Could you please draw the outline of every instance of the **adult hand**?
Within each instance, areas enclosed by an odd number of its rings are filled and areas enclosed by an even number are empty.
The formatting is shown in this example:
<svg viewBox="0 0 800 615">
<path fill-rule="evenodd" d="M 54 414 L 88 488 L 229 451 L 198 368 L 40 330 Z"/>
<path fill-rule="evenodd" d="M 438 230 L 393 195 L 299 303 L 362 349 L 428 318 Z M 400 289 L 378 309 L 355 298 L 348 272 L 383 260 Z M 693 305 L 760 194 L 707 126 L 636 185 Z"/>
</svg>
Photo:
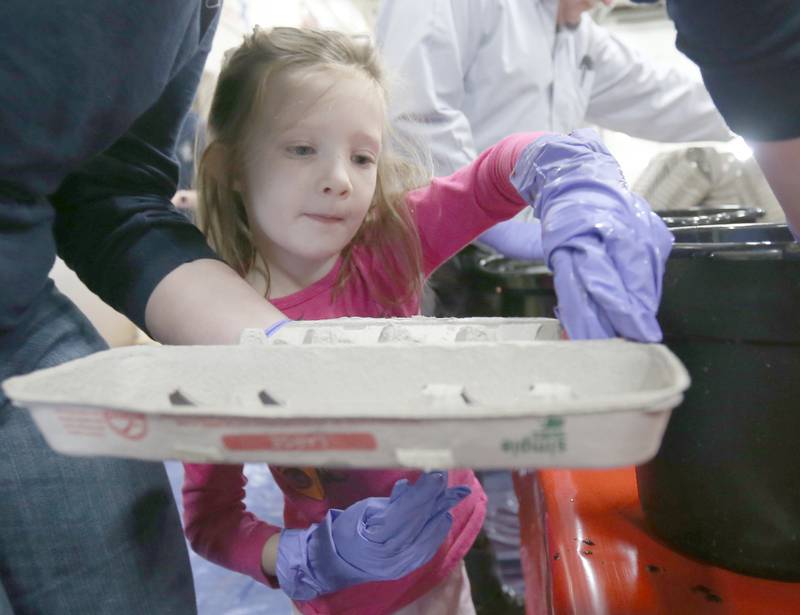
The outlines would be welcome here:
<svg viewBox="0 0 800 615">
<path fill-rule="evenodd" d="M 543 260 L 541 233 L 541 224 L 539 220 L 535 219 L 524 221 L 512 218 L 497 224 L 478 237 L 477 241 L 488 246 L 501 254 L 510 258 L 522 260 Z"/>
<path fill-rule="evenodd" d="M 654 214 L 645 200 L 629 191 L 617 162 L 606 149 L 593 130 L 581 130 L 568 135 L 545 135 L 529 145 L 520 157 L 511 178 L 513 184 L 541 221 L 543 250 L 546 262 L 553 272 L 558 302 L 558 315 L 571 339 L 581 339 L 620 336 L 639 341 L 660 341 L 662 336 L 656 317 L 661 294 L 664 269 L 674 238 L 659 217 Z"/>
<path fill-rule="evenodd" d="M 307 600 L 354 585 L 371 581 L 393 580 L 405 576 L 429 561 L 446 538 L 452 522 L 449 510 L 471 492 L 467 486 L 447 488 L 447 472 L 423 473 L 412 486 L 404 478 L 395 484 L 390 496 L 366 498 L 343 510 L 330 509 L 322 522 L 303 530 L 284 530 L 279 539 L 276 572 L 281 588 L 294 600 Z"/>
</svg>

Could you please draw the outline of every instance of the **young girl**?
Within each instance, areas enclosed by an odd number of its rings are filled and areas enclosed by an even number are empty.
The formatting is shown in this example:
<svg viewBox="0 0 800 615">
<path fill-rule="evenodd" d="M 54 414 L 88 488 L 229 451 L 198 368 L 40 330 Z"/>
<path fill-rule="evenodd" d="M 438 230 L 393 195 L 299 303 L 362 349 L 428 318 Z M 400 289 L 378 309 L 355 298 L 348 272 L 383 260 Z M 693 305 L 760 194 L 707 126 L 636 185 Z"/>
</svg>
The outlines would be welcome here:
<svg viewBox="0 0 800 615">
<path fill-rule="evenodd" d="M 540 135 L 521 134 L 508 137 L 453 176 L 428 181 L 408 162 L 392 153 L 386 122 L 386 95 L 375 50 L 367 43 L 337 33 L 279 28 L 266 32 L 257 30 L 225 61 L 208 118 L 209 143 L 199 169 L 200 223 L 220 255 L 291 320 L 320 319 L 348 316 L 410 316 L 418 313 L 422 282 L 440 264 L 496 222 L 510 218 L 527 205 L 509 179 L 526 147 Z M 204 557 L 288 592 L 299 612 L 364 615 L 396 613 L 474 613 L 462 561 L 482 525 L 486 498 L 471 470 L 424 474 L 420 472 L 305 468 L 270 468 L 285 497 L 285 530 L 265 524 L 245 511 L 242 465 L 185 465 L 184 506 L 186 533 L 194 549 Z M 381 550 L 406 532 L 409 545 L 388 556 Z"/>
</svg>

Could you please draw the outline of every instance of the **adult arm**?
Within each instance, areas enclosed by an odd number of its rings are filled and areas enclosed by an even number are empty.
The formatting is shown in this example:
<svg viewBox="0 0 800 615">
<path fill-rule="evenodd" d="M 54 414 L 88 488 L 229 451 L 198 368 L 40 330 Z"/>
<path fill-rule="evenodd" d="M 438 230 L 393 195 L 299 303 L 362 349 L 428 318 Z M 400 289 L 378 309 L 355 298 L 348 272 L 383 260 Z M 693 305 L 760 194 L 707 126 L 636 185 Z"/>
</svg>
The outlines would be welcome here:
<svg viewBox="0 0 800 615">
<path fill-rule="evenodd" d="M 211 37 L 203 38 L 191 57 L 178 65 L 156 101 L 135 120 L 127 132 L 99 154 L 68 175 L 50 199 L 56 210 L 54 229 L 59 254 L 92 290 L 160 341 L 168 343 L 235 343 L 243 327 L 268 326 L 282 315 L 217 258 L 197 229 L 169 203 L 177 188 L 178 166 L 173 154 L 178 133 L 197 86 Z"/>
<path fill-rule="evenodd" d="M 755 157 L 759 165 L 783 210 L 796 238 L 800 239 L 800 138 L 786 140 L 765 142 L 751 142 Z"/>
<path fill-rule="evenodd" d="M 734 137 L 701 81 L 684 70 L 654 62 L 591 20 L 588 16 L 584 16 L 580 29 L 576 34 L 587 38 L 587 49 L 595 75 L 589 95 L 586 118 L 589 122 L 637 137 L 664 142 L 683 142 L 705 140 L 728 140 Z"/>
<path fill-rule="evenodd" d="M 77 11 L 73 2 L 53 0 L 46 9 L 25 0 L 5 0 L 0 6 L 0 133 L 0 286 L 14 291 L 0 294 L 0 334 L 15 328 L 25 319 L 28 309 L 48 284 L 47 279 L 57 251 L 54 224 L 68 261 L 75 267 L 74 246 L 85 243 L 87 259 L 93 252 L 97 236 L 120 222 L 123 216 L 106 208 L 100 191 L 113 187 L 117 174 L 109 172 L 108 177 L 85 165 L 113 146 L 147 110 L 158 105 L 161 132 L 117 150 L 122 157 L 113 171 L 120 169 L 143 152 L 145 173 L 127 173 L 127 187 L 134 186 L 133 197 L 158 195 L 168 192 L 172 173 L 169 144 L 195 89 L 196 81 L 180 71 L 189 63 L 201 64 L 212 37 L 217 11 L 203 3 L 172 0 L 155 3 L 121 3 L 110 0 L 86 0 Z M 92 186 L 91 173 L 106 186 L 84 192 L 79 187 L 70 193 L 71 202 L 59 201 L 59 187 L 71 174 L 83 171 L 83 185 Z M 80 268 L 85 282 L 108 300 L 109 295 L 100 288 L 88 265 Z M 168 84 L 174 84 L 169 106 L 158 102 Z M 61 224 L 77 210 L 85 212 L 78 224 Z M 149 154 L 155 149 L 164 149 L 156 164 L 151 166 Z M 209 254 L 202 241 L 194 238 L 197 254 Z M 102 247 L 96 258 L 108 258 L 108 251 Z"/>
<path fill-rule="evenodd" d="M 800 4 L 792 0 L 767 0 L 733 3 L 717 0 L 696 3 L 690 0 L 668 0 L 668 10 L 678 29 L 677 47 L 700 66 L 704 81 L 715 102 L 732 129 L 746 138 L 753 148 L 757 160 L 793 228 L 800 231 L 800 87 Z"/>
<path fill-rule="evenodd" d="M 236 272 L 221 261 L 212 259 L 200 259 L 178 266 L 161 279 L 151 294 L 147 303 L 145 315 L 147 329 L 155 339 L 167 344 L 234 344 L 238 342 L 241 332 L 247 328 L 268 328 L 275 323 L 285 319 L 285 315 L 276 308 L 244 281 Z"/>
</svg>

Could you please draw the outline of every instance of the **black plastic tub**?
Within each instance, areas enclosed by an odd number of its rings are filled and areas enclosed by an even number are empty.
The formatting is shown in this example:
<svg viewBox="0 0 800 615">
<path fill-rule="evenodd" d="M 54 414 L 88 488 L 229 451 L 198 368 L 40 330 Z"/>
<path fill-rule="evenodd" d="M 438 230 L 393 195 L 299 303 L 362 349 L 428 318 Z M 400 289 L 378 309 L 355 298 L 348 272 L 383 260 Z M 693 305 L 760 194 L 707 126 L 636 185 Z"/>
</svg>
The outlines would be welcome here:
<svg viewBox="0 0 800 615">
<path fill-rule="evenodd" d="M 434 272 L 429 285 L 435 294 L 434 307 L 425 314 L 441 317 L 499 316 L 506 317 L 553 317 L 556 300 L 552 274 L 543 261 L 532 261 L 516 260 L 469 245 Z M 727 204 L 714 207 L 666 210 L 657 212 L 669 228 L 708 225 L 750 223 L 762 218 L 766 213 L 763 209 L 733 204 Z"/>
<path fill-rule="evenodd" d="M 471 317 L 486 316 L 519 317 L 553 317 L 556 300 L 552 274 L 543 261 L 524 261 L 511 259 L 498 254 L 493 254 L 473 246 L 468 246 L 434 273 L 430 285 L 435 291 L 437 299 L 434 315 L 441 317 Z"/>
<path fill-rule="evenodd" d="M 667 346 L 684 362 L 693 382 L 682 404 L 673 411 L 659 454 L 649 463 L 636 469 L 640 497 L 649 527 L 659 537 L 678 550 L 708 562 L 749 575 L 800 582 L 800 250 L 785 225 L 747 224 L 672 229 L 677 239 L 667 267 L 659 319 Z"/>
<path fill-rule="evenodd" d="M 554 317 L 554 310 L 556 303 L 553 275 L 543 261 L 524 261 L 511 259 L 500 255 L 494 255 L 480 259 L 477 265 L 476 278 L 488 311 L 498 316 L 543 317 Z"/>
<path fill-rule="evenodd" d="M 765 216 L 765 210 L 760 208 L 742 206 L 733 204 L 731 205 L 719 205 L 715 207 L 667 210 L 657 212 L 668 227 L 680 227 L 748 223 L 756 222 Z"/>
</svg>

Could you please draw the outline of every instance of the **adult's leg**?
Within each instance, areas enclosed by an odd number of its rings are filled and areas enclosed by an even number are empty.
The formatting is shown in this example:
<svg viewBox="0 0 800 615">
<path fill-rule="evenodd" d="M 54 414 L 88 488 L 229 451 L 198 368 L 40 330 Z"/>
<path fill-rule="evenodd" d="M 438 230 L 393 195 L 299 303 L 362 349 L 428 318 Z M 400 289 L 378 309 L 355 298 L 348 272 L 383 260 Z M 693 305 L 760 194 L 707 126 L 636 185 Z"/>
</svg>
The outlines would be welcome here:
<svg viewBox="0 0 800 615">
<path fill-rule="evenodd" d="M 184 539 L 163 464 L 120 459 L 67 457 L 50 450 L 27 412 L 15 407 L 0 393 L 0 519 L 0 594 L 4 593 L 15 615 L 160 614 L 190 614 L 196 612 L 193 584 Z M 82 314 L 68 300 L 53 289 L 47 290 L 24 325 L 27 330 L 15 348 L 0 345 L 0 379 L 54 365 L 104 349 L 106 344 Z"/>
</svg>

